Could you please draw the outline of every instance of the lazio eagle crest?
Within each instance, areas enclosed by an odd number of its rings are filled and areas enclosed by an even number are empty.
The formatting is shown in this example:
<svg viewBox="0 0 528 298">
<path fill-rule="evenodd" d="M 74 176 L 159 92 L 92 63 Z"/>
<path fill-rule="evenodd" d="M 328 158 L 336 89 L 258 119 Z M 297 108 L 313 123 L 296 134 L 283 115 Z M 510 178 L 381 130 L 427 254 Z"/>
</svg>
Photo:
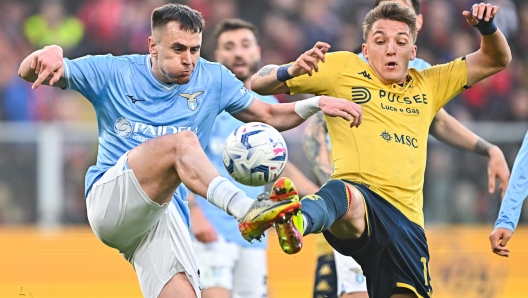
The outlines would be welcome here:
<svg viewBox="0 0 528 298">
<path fill-rule="evenodd" d="M 190 94 L 185 94 L 187 93 L 179 94 L 178 95 L 187 99 L 187 105 L 189 109 L 193 111 L 197 109 L 198 105 L 197 101 L 197 97 L 203 93 L 205 91 L 200 91 Z"/>
</svg>

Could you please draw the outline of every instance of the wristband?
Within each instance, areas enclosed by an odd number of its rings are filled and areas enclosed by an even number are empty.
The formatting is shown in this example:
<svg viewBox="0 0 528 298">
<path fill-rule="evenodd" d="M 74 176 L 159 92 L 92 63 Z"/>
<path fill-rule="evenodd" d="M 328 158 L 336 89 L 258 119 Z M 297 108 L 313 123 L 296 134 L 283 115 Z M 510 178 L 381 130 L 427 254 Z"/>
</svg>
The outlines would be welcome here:
<svg viewBox="0 0 528 298">
<path fill-rule="evenodd" d="M 284 82 L 288 80 L 294 78 L 288 74 L 287 70 L 292 66 L 292 64 L 288 64 L 286 65 L 280 66 L 277 70 L 277 80 L 281 82 Z"/>
<path fill-rule="evenodd" d="M 319 100 L 321 96 L 316 96 L 311 98 L 295 102 L 295 106 L 294 107 L 295 111 L 302 119 L 306 119 L 313 115 L 319 111 L 320 111 L 319 104 Z"/>
<path fill-rule="evenodd" d="M 496 32 L 498 28 L 497 27 L 493 20 L 494 20 L 494 17 L 491 17 L 489 21 L 479 20 L 479 23 L 476 25 L 473 26 L 482 34 L 480 35 L 490 35 Z M 486 13 L 485 11 L 484 14 Z"/>
</svg>

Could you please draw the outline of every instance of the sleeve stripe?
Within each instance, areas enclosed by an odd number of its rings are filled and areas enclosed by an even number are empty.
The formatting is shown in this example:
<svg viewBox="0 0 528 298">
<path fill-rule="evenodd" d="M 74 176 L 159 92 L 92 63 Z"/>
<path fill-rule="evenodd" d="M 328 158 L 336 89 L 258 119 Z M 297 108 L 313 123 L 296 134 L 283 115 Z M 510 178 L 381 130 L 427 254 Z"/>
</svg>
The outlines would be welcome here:
<svg viewBox="0 0 528 298">
<path fill-rule="evenodd" d="M 229 111 L 230 114 L 236 114 L 245 110 L 252 104 L 255 98 L 254 96 L 250 95 L 250 97 L 246 104 L 242 107 L 238 109 L 233 111 Z M 248 90 L 248 94 L 250 94 L 249 92 Z"/>
<path fill-rule="evenodd" d="M 71 88 L 70 78 L 71 74 L 69 66 L 66 59 L 63 59 L 64 71 L 64 75 L 66 83 L 66 88 L 63 90 L 67 90 Z"/>
</svg>

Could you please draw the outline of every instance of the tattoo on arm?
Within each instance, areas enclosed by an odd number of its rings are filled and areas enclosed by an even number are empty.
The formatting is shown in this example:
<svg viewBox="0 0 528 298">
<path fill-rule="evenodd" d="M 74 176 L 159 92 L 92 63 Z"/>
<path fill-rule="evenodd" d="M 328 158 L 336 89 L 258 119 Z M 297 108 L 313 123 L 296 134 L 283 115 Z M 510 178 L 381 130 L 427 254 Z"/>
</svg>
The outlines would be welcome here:
<svg viewBox="0 0 528 298">
<path fill-rule="evenodd" d="M 489 156 L 489 150 L 494 146 L 482 138 L 479 138 L 473 150 L 475 152 L 481 155 L 488 156 Z"/>
<path fill-rule="evenodd" d="M 318 112 L 312 119 L 306 129 L 302 139 L 303 148 L 315 175 L 321 184 L 327 183 L 333 171 L 326 142 L 326 137 L 327 129 L 322 112 Z"/>
<path fill-rule="evenodd" d="M 258 75 L 262 77 L 264 77 L 270 74 L 271 72 L 271 71 L 276 67 L 272 65 L 268 65 L 259 70 Z"/>
</svg>

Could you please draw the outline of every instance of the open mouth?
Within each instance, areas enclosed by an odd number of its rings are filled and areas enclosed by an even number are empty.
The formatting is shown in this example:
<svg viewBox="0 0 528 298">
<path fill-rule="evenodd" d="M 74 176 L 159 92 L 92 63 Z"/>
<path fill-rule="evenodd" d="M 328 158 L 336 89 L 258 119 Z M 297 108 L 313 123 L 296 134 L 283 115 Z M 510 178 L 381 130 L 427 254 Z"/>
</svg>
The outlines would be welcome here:
<svg viewBox="0 0 528 298">
<path fill-rule="evenodd" d="M 395 69 L 397 67 L 397 63 L 393 61 L 389 62 L 385 65 L 385 66 L 390 69 Z"/>
</svg>

